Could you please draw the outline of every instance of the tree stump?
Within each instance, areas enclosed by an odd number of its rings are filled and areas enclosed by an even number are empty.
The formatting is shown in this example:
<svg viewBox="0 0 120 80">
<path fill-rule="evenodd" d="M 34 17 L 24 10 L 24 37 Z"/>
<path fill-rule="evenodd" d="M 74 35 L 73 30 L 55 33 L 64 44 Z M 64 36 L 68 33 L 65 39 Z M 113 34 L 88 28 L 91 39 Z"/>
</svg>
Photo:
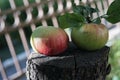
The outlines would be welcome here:
<svg viewBox="0 0 120 80">
<path fill-rule="evenodd" d="M 63 53 L 63 54 L 56 56 L 48 56 L 42 55 L 38 53 L 31 53 L 26 63 L 26 72 L 27 80 L 105 80 L 106 76 L 110 73 L 111 67 L 109 63 L 108 65 L 108 57 L 110 48 L 106 46 L 102 48 L 102 49 L 94 51 L 87 51 L 81 50 L 75 47 L 71 47 L 64 52 Z"/>
</svg>

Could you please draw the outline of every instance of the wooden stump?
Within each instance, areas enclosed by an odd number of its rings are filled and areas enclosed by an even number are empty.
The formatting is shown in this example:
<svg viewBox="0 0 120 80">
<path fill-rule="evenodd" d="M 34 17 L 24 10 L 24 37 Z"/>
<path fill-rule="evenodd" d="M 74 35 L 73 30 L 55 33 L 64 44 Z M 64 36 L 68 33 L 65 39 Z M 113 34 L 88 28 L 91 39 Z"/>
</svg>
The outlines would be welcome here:
<svg viewBox="0 0 120 80">
<path fill-rule="evenodd" d="M 37 53 L 31 53 L 27 61 L 26 72 L 27 80 L 105 80 L 106 76 L 110 73 L 111 67 L 109 63 L 108 65 L 108 57 L 110 48 L 105 46 L 102 49 L 94 51 L 89 52 L 89 51 L 80 50 L 74 47 L 74 48 L 72 47 L 67 50 L 60 55 L 56 56 L 47 56 L 41 55 Z"/>
</svg>

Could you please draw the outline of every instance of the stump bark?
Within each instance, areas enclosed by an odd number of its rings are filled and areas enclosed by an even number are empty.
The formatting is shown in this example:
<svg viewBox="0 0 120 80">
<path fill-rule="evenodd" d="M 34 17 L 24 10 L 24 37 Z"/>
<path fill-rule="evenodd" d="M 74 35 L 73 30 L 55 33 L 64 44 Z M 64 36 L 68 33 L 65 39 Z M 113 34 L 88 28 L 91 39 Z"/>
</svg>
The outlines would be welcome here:
<svg viewBox="0 0 120 80">
<path fill-rule="evenodd" d="M 68 49 L 60 55 L 56 56 L 48 56 L 42 55 L 38 53 L 34 53 L 30 54 L 30 55 L 26 63 L 26 72 L 27 80 L 105 80 L 106 76 L 110 73 L 111 67 L 109 63 L 108 62 L 108 57 L 110 48 L 106 46 L 102 48 L 102 49 L 94 51 L 86 51 L 75 48 L 72 48 L 74 47 Z"/>
</svg>

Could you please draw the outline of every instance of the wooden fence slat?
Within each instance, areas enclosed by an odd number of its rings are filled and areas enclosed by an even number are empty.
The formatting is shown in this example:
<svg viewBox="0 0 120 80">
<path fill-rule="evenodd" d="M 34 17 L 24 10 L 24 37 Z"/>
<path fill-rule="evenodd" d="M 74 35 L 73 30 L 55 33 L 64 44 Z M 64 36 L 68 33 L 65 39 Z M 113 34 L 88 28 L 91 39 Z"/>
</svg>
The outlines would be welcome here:
<svg viewBox="0 0 120 80">
<path fill-rule="evenodd" d="M 57 0 L 58 7 L 57 11 L 58 13 L 62 13 L 64 9 L 63 10 L 63 5 L 62 0 Z"/>
<path fill-rule="evenodd" d="M 56 16 L 52 16 L 51 20 L 52 19 L 53 26 L 55 27 L 59 27 L 58 22 Z"/>
<path fill-rule="evenodd" d="M 4 30 L 5 26 L 5 22 L 3 18 L 4 18 L 4 16 L 0 16 L 0 32 L 2 32 Z M 1 14 L 1 9 L 0 12 Z"/>
<path fill-rule="evenodd" d="M 7 76 L 3 65 L 1 59 L 0 60 L 0 71 L 3 78 L 3 80 L 8 80 L 8 77 Z"/>
<path fill-rule="evenodd" d="M 7 32 L 5 35 L 5 36 L 9 49 L 14 62 L 16 70 L 18 71 L 16 72 L 20 72 L 20 75 L 22 73 L 19 62 L 17 58 L 15 50 L 10 36 Z"/>
<path fill-rule="evenodd" d="M 32 32 L 35 30 L 36 26 L 35 24 L 31 24 L 31 26 L 30 24 Z"/>
<path fill-rule="evenodd" d="M 31 8 L 27 8 L 29 9 L 26 9 L 26 13 L 27 17 L 25 21 L 28 23 L 32 20 Z M 29 4 L 28 0 L 23 0 L 24 6 L 27 6 L 25 7 L 29 6 Z"/>
<path fill-rule="evenodd" d="M 22 41 L 23 46 L 27 57 L 29 56 L 30 52 L 27 42 L 25 34 L 22 28 L 21 28 L 17 31 L 19 31 L 20 37 Z"/>
</svg>

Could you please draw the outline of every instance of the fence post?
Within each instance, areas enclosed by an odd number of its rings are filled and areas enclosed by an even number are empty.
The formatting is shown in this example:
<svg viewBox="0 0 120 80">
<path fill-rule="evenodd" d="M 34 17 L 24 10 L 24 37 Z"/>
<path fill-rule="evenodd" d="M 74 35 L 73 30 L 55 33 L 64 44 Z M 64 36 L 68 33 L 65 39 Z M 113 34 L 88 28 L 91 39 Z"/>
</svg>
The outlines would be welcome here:
<svg viewBox="0 0 120 80">
<path fill-rule="evenodd" d="M 41 55 L 37 53 L 32 53 L 29 57 L 27 61 L 26 71 L 27 79 L 30 80 L 105 80 L 106 76 L 110 73 L 111 67 L 109 63 L 108 65 L 108 57 L 110 48 L 105 46 L 102 49 L 94 51 L 88 51 L 80 50 L 74 47 L 69 48 L 67 51 L 63 52 L 63 54 L 58 56 L 47 56 Z"/>
</svg>

